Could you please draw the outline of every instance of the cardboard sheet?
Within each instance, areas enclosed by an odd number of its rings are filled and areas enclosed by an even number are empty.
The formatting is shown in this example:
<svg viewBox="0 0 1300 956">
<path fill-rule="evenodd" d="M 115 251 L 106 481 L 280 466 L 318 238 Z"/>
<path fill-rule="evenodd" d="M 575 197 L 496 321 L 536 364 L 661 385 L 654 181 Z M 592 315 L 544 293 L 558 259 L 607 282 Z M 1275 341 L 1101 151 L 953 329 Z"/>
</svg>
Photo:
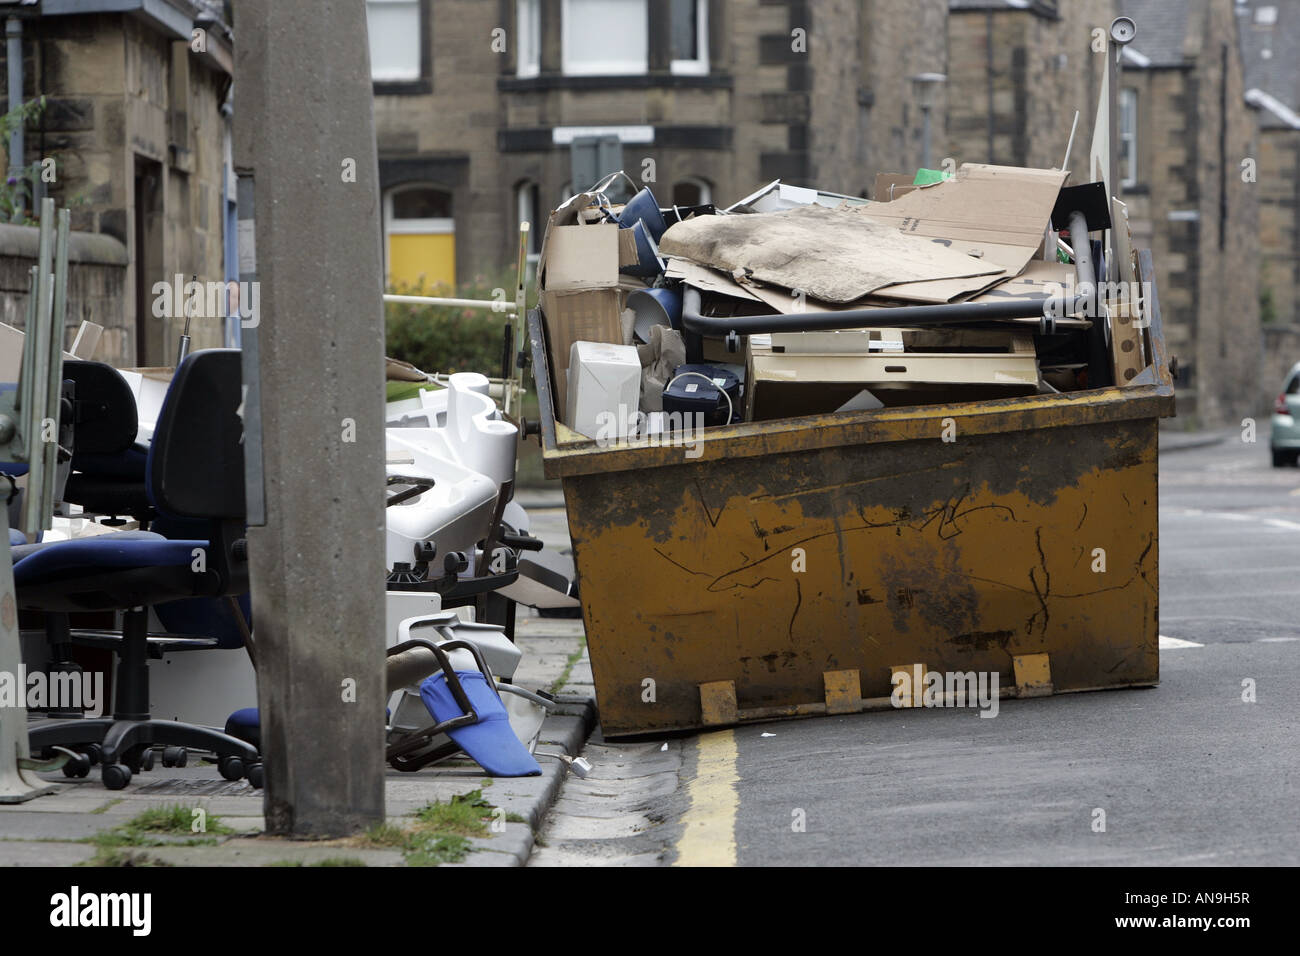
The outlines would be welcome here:
<svg viewBox="0 0 1300 956">
<path fill-rule="evenodd" d="M 1041 296 L 1049 294 L 1060 294 L 1074 281 L 1075 271 L 1074 266 L 1057 262 L 1047 262 L 1035 259 L 1030 261 L 1019 275 L 1000 281 L 983 293 L 969 300 L 976 302 L 987 302 L 1004 300 L 1010 298 Z"/>
<path fill-rule="evenodd" d="M 668 279 L 678 279 L 703 292 L 711 292 L 753 301 L 763 301 L 748 285 L 742 286 L 728 275 L 679 257 L 668 257 L 665 274 Z M 790 298 L 789 293 L 784 293 L 786 300 Z"/>
<path fill-rule="evenodd" d="M 659 247 L 664 254 L 680 256 L 729 274 L 741 267 L 757 281 L 791 290 L 797 289 L 832 304 L 845 304 L 899 283 L 1003 274 L 1003 267 L 947 248 L 952 244 L 905 233 L 888 222 L 876 222 L 868 215 L 876 206 L 839 209 L 810 205 L 773 213 L 700 217 L 673 225 L 664 235 Z M 928 194 L 938 190 L 924 190 L 912 195 Z M 988 284 L 984 278 L 974 288 Z"/>
<path fill-rule="evenodd" d="M 890 202 L 918 189 L 929 188 L 934 184 L 917 185 L 914 181 L 915 176 L 899 173 L 877 173 L 873 189 L 873 197 L 876 202 Z"/>
<path fill-rule="evenodd" d="M 1011 275 L 1019 275 L 1041 243 L 1060 189 L 1068 176 L 1068 171 L 967 164 L 960 166 L 956 178 L 904 194 L 887 203 L 875 203 L 861 211 L 863 215 L 891 224 L 907 235 L 944 241 L 951 249 L 1003 268 Z M 888 290 L 889 297 L 924 302 L 947 302 L 962 294 L 981 291 L 989 283 L 947 282 L 897 284 Z"/>
</svg>

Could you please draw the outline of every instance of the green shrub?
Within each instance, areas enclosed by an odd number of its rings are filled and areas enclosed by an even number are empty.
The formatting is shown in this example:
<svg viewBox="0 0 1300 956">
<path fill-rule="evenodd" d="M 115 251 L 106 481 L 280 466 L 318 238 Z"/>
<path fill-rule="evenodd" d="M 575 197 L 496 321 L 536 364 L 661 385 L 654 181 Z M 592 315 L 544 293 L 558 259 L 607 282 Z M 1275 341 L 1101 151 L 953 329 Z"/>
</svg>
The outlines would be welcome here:
<svg viewBox="0 0 1300 956">
<path fill-rule="evenodd" d="M 481 309 L 414 305 L 387 303 L 385 307 L 386 323 L 386 355 L 409 362 L 425 372 L 476 371 L 491 377 L 500 376 L 503 348 L 503 329 L 513 316 Z M 443 285 L 428 288 L 392 287 L 386 291 L 393 293 L 485 300 L 500 298 L 505 302 L 514 301 L 514 268 L 506 268 L 491 276 L 480 274 L 471 281 L 460 284 L 454 291 Z M 529 308 L 535 303 L 535 297 L 530 289 Z"/>
</svg>

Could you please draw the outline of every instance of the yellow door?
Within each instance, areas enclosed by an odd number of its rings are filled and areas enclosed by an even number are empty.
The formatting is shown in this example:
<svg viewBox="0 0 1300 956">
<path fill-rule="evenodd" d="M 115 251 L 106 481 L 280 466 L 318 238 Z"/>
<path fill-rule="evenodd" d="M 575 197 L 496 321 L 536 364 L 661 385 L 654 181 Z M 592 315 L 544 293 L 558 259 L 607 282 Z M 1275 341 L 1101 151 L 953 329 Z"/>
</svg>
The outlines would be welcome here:
<svg viewBox="0 0 1300 956">
<path fill-rule="evenodd" d="M 455 290 L 455 237 L 453 232 L 443 233 L 390 233 L 388 240 L 388 284 L 399 290 L 433 292 L 440 284 L 444 293 Z"/>
</svg>

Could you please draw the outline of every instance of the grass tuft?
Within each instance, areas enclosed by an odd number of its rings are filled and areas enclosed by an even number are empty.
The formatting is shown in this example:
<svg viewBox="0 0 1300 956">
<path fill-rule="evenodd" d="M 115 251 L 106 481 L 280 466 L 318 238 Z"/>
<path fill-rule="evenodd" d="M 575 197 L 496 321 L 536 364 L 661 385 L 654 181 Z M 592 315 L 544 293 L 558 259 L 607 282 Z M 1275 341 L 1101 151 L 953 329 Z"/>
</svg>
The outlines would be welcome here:
<svg viewBox="0 0 1300 956">
<path fill-rule="evenodd" d="M 580 639 L 579 647 L 568 656 L 564 670 L 552 684 L 549 691 L 553 695 L 559 694 L 567 683 L 574 667 L 581 658 L 586 646 L 585 636 Z"/>
<path fill-rule="evenodd" d="M 361 840 L 361 845 L 382 848 L 396 848 L 402 850 L 407 865 L 423 867 L 462 861 L 470 852 L 470 838 L 486 835 L 494 806 L 484 798 L 481 787 L 466 793 L 453 796 L 447 803 L 438 802 L 430 803 L 416 811 L 408 828 L 387 822 L 373 825 Z"/>
<path fill-rule="evenodd" d="M 180 837 L 195 833 L 192 828 L 194 820 L 193 808 L 176 805 L 149 808 L 119 826 L 95 834 L 86 841 L 98 846 L 97 854 L 84 865 L 98 866 L 163 865 L 156 863 L 129 862 L 133 860 L 148 860 L 147 855 L 125 852 L 123 848 L 171 845 L 194 846 L 216 845 L 215 835 L 235 832 L 210 813 L 205 819 L 205 829 L 189 839 L 177 840 L 163 837 Z"/>
</svg>

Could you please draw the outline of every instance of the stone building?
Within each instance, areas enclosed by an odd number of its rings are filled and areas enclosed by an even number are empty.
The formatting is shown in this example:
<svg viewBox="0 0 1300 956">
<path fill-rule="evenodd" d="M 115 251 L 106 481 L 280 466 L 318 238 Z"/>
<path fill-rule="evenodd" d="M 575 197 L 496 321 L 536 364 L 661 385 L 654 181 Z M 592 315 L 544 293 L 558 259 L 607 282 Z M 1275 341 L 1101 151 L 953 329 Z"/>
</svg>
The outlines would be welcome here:
<svg viewBox="0 0 1300 956">
<path fill-rule="evenodd" d="M 1260 302 L 1264 339 L 1264 385 L 1273 397 L 1287 372 L 1300 357 L 1300 142 L 1300 8 L 1295 3 L 1238 2 L 1237 10 L 1248 103 L 1257 108 L 1259 127 L 1256 179 L 1260 211 Z"/>
<path fill-rule="evenodd" d="M 41 0 L 35 5 L 3 7 L 11 38 L 19 34 L 23 61 L 22 101 L 45 97 L 46 107 L 26 128 L 22 166 L 53 159 L 54 182 L 37 179 L 36 187 L 72 209 L 72 229 L 109 235 L 125 246 L 127 262 L 117 306 L 88 317 L 106 327 L 97 356 L 120 365 L 172 365 L 185 319 L 174 307 L 158 308 L 155 284 L 173 282 L 176 275 L 213 283 L 237 276 L 234 249 L 234 190 L 229 148 L 228 98 L 232 82 L 232 37 L 226 5 L 210 0 Z M 194 348 L 221 345 L 237 334 L 237 323 L 204 311 L 191 317 Z"/>
<path fill-rule="evenodd" d="M 1083 169 L 1086 162 L 1097 99 L 1105 58 L 1093 51 L 1094 29 L 1106 30 L 1118 12 L 1114 0 L 951 0 L 948 22 L 948 117 L 946 135 L 953 161 L 1048 167 L 1062 167 L 1076 109 L 1081 115 L 1067 167 Z"/>
<path fill-rule="evenodd" d="M 500 0 L 368 0 L 387 264 L 390 282 L 401 285 L 465 282 L 497 273 L 513 260 L 521 217 L 540 226 L 551 208 L 583 182 L 573 183 L 571 143 L 586 137 L 616 137 L 615 161 L 667 203 L 733 202 L 772 178 L 868 196 L 876 172 L 915 168 L 920 158 L 920 115 L 911 105 L 910 75 L 944 70 L 946 0 Z"/>
<path fill-rule="evenodd" d="M 1156 259 L 1167 342 L 1179 365 L 1180 412 L 1207 426 L 1230 424 L 1261 410 L 1273 385 L 1262 381 L 1259 304 L 1259 187 L 1246 173 L 1245 161 L 1257 155 L 1257 115 L 1246 105 L 1237 18 L 1232 0 L 1123 0 L 1122 11 L 1136 20 L 1139 30 L 1126 58 L 1122 86 L 1133 114 L 1127 121 L 1124 194 L 1131 210 L 1135 242 L 1151 248 Z"/>
<path fill-rule="evenodd" d="M 1255 154 L 1256 115 L 1246 106 L 1234 0 L 951 0 L 949 20 L 949 107 L 947 137 L 954 160 L 1060 167 L 1076 108 L 1080 111 L 1079 128 L 1067 164 L 1075 182 L 1085 181 L 1094 116 L 1105 59 L 1093 50 L 1098 29 L 1104 38 L 1114 17 L 1123 14 L 1137 21 L 1137 37 L 1124 51 L 1118 91 L 1120 190 L 1129 208 L 1134 245 L 1152 249 L 1168 347 L 1178 361 L 1179 413 L 1188 424 L 1219 425 L 1258 411 L 1269 386 L 1262 386 L 1260 365 L 1258 187 L 1242 181 L 1240 161 Z"/>
</svg>

